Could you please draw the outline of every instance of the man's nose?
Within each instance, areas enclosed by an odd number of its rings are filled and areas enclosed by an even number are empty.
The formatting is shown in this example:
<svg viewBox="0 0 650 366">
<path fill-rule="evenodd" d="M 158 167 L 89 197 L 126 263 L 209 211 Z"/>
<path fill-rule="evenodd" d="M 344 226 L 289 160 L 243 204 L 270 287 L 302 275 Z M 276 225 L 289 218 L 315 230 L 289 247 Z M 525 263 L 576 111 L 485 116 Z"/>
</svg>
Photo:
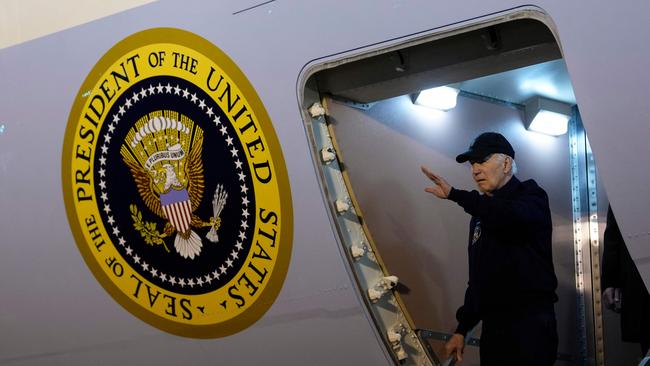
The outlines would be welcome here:
<svg viewBox="0 0 650 366">
<path fill-rule="evenodd" d="M 480 173 L 480 167 L 478 163 L 475 163 L 471 165 L 471 169 L 472 173 L 473 174 L 475 175 Z"/>
</svg>

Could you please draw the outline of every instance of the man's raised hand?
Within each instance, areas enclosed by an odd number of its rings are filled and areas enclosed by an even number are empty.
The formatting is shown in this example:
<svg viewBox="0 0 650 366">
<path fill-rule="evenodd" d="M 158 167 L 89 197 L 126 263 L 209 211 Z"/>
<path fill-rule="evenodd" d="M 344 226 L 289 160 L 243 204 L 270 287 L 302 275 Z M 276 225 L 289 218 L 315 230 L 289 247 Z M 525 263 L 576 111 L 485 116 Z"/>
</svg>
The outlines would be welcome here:
<svg viewBox="0 0 650 366">
<path fill-rule="evenodd" d="M 450 192 L 452 187 L 441 177 L 433 173 L 423 166 L 420 167 L 422 171 L 430 180 L 434 182 L 435 186 L 425 188 L 425 191 L 434 195 L 439 198 L 444 199 L 448 198 Z"/>
</svg>

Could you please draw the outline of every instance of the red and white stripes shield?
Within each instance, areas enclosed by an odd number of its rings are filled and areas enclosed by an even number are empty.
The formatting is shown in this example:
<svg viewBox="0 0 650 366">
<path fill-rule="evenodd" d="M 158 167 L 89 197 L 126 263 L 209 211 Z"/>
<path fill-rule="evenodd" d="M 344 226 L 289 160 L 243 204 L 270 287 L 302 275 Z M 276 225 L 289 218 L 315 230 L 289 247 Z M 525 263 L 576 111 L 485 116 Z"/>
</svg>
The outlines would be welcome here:
<svg viewBox="0 0 650 366">
<path fill-rule="evenodd" d="M 187 190 L 183 189 L 184 190 L 173 190 L 160 196 L 162 208 L 165 215 L 172 225 L 178 232 L 183 233 L 187 232 L 190 228 L 191 218 L 191 204 Z"/>
</svg>

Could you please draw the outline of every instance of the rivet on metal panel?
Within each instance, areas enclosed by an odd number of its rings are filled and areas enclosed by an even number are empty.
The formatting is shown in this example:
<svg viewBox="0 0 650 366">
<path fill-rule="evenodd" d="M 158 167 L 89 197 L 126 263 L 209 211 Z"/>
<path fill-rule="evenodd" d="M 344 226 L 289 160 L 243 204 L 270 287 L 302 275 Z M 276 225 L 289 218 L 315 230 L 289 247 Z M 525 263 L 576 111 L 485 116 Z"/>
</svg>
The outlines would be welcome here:
<svg viewBox="0 0 650 366">
<path fill-rule="evenodd" d="M 399 344 L 401 340 L 401 333 L 395 329 L 390 329 L 387 331 L 387 335 L 389 342 L 395 345 Z"/>
<path fill-rule="evenodd" d="M 335 205 L 336 203 L 336 208 L 338 213 L 341 214 L 349 210 L 350 208 L 350 204 L 347 198 L 346 199 L 342 199 L 336 200 Z"/>
<path fill-rule="evenodd" d="M 329 163 L 336 159 L 336 155 L 332 147 L 326 147 L 328 148 L 323 148 L 321 151 L 321 157 L 324 163 Z"/>
<path fill-rule="evenodd" d="M 402 335 L 404 332 L 405 326 L 399 323 L 392 327 L 387 330 L 387 337 L 389 342 L 399 361 L 402 362 L 407 359 L 407 355 L 402 345 Z"/>
<path fill-rule="evenodd" d="M 366 247 L 362 241 L 360 244 L 355 244 L 350 247 L 351 254 L 354 260 L 358 260 L 362 258 L 365 255 L 366 251 Z"/>
<path fill-rule="evenodd" d="M 322 103 L 316 102 L 312 104 L 312 105 L 308 110 L 312 118 L 313 118 L 325 115 L 325 110 L 321 104 Z"/>
<path fill-rule="evenodd" d="M 395 349 L 395 353 L 397 357 L 399 362 L 402 363 L 408 358 L 408 356 L 403 347 L 401 345 Z"/>
<path fill-rule="evenodd" d="M 385 276 L 378 281 L 372 288 L 368 289 L 368 295 L 371 302 L 375 303 L 390 290 L 396 286 L 399 280 L 397 276 Z"/>
</svg>

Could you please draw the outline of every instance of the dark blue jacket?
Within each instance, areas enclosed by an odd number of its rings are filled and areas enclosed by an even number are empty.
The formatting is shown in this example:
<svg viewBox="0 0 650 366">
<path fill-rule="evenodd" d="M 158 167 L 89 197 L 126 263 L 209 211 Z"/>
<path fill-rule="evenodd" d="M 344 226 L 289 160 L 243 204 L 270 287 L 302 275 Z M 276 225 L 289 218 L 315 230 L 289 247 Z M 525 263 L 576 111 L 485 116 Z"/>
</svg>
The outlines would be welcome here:
<svg viewBox="0 0 650 366">
<path fill-rule="evenodd" d="M 621 289 L 621 337 L 624 342 L 641 342 L 644 348 L 650 344 L 650 335 L 648 331 L 650 327 L 650 296 L 634 262 L 629 253 L 610 206 L 607 213 L 607 225 L 604 233 L 601 284 L 603 291 L 609 287 Z M 643 352 L 644 356 L 647 352 L 647 348 Z"/>
<path fill-rule="evenodd" d="M 459 323 L 456 332 L 464 335 L 481 320 L 493 316 L 506 316 L 510 312 L 535 307 L 551 309 L 558 298 L 556 294 L 557 282 L 552 259 L 552 225 L 547 193 L 532 180 L 521 182 L 513 176 L 507 184 L 493 192 L 492 196 L 483 195 L 476 191 L 469 192 L 452 188 L 448 198 L 458 204 L 471 216 L 468 253 L 469 261 L 469 280 L 463 305 L 458 310 L 456 316 Z"/>
</svg>

